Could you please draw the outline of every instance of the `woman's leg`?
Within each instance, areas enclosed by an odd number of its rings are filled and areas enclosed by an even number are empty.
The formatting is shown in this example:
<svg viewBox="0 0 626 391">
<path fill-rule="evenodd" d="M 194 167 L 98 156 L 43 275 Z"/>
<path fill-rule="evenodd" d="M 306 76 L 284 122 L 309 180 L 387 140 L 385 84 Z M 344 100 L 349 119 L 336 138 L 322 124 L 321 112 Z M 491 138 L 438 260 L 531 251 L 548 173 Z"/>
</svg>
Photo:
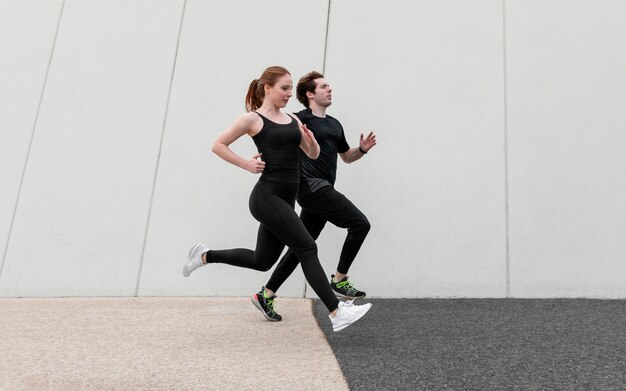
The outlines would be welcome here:
<svg viewBox="0 0 626 391">
<path fill-rule="evenodd" d="M 251 202 L 251 210 L 253 214 L 278 240 L 290 248 L 301 263 L 306 279 L 309 284 L 331 312 L 337 308 L 338 302 L 326 279 L 317 254 L 317 245 L 298 216 L 294 209 L 297 186 L 285 185 L 274 185 L 275 197 L 270 197 L 262 200 L 259 198 Z M 272 264 L 276 261 L 277 255 Z"/>
<path fill-rule="evenodd" d="M 315 242 L 294 210 L 290 208 L 286 207 L 279 212 L 280 216 L 280 223 L 272 230 L 277 237 L 291 249 L 301 264 L 306 280 L 326 306 L 330 312 L 334 311 L 338 305 L 338 300 L 331 289 L 317 255 L 317 247 Z"/>
<path fill-rule="evenodd" d="M 267 271 L 273 266 L 283 250 L 285 246 L 271 231 L 261 224 L 258 230 L 256 247 L 254 251 L 249 249 L 239 248 L 223 250 L 209 250 L 206 255 L 206 263 L 221 263 L 228 264 L 233 266 L 247 268 L 260 271 Z"/>
<path fill-rule="evenodd" d="M 294 210 L 297 185 L 268 183 L 269 182 L 258 182 L 250 196 L 250 210 L 253 215 L 261 224 L 255 251 L 247 249 L 213 250 L 206 253 L 206 263 L 225 263 L 235 266 L 250 268 L 257 270 L 268 270 L 276 261 L 285 245 L 289 246 L 301 263 L 306 280 L 331 312 L 337 309 L 339 303 L 326 279 L 317 255 L 317 247 L 313 239 Z"/>
<path fill-rule="evenodd" d="M 341 228 L 347 228 L 348 232 L 342 249 L 337 268 L 337 272 L 343 274 L 342 278 L 346 275 L 369 231 L 370 225 L 366 217 L 355 205 L 342 194 L 335 190 L 331 185 L 313 193 L 304 198 L 298 200 L 302 207 L 301 220 L 313 238 L 317 240 L 327 221 Z M 296 268 L 299 261 L 291 249 L 282 258 L 266 285 L 267 289 L 275 292 Z"/>
<path fill-rule="evenodd" d="M 276 292 L 280 287 L 294 271 L 299 263 L 298 257 L 296 255 L 290 248 L 282 258 L 266 285 L 266 288 L 274 292 Z M 300 215 L 300 218 L 303 224 L 313 239 L 316 240 L 324 227 L 326 222 L 327 221 L 303 209 Z"/>
<path fill-rule="evenodd" d="M 276 187 L 259 181 L 251 193 L 249 204 L 251 213 L 261 224 L 258 230 L 256 246 L 255 250 L 241 248 L 222 250 L 211 250 L 206 253 L 206 263 L 224 263 L 234 266 L 247 268 L 262 271 L 267 271 L 274 265 L 286 245 L 278 238 L 273 233 L 269 227 L 277 225 L 281 223 L 271 211 L 277 205 L 285 204 L 287 203 L 276 194 Z"/>
</svg>

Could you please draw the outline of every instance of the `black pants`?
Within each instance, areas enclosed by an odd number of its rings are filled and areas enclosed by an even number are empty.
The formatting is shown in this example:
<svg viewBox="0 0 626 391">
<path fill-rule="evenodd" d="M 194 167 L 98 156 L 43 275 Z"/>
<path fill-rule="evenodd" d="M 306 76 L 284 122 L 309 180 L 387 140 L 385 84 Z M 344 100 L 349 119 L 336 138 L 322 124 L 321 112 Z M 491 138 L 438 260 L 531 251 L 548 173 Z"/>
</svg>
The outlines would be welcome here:
<svg viewBox="0 0 626 391">
<path fill-rule="evenodd" d="M 241 248 L 225 250 L 209 250 L 206 257 L 208 263 L 222 263 L 262 271 L 267 271 L 276 263 L 285 246 L 288 246 L 295 255 L 301 262 L 305 277 L 309 284 L 331 312 L 338 307 L 338 301 L 327 282 L 324 271 L 319 261 L 315 242 L 294 210 L 298 184 L 287 184 L 264 181 L 258 181 L 250 195 L 249 204 L 250 210 L 255 219 L 260 222 L 255 251 Z"/>
<path fill-rule="evenodd" d="M 298 197 L 298 202 L 302 207 L 301 220 L 314 240 L 318 238 L 327 221 L 341 228 L 347 228 L 348 232 L 341 253 L 337 269 L 339 273 L 347 274 L 349 269 L 370 229 L 370 225 L 365 215 L 349 200 L 331 186 L 327 186 L 304 197 Z M 300 259 L 292 247 L 283 257 L 267 283 L 266 288 L 276 292 L 296 268 Z"/>
</svg>

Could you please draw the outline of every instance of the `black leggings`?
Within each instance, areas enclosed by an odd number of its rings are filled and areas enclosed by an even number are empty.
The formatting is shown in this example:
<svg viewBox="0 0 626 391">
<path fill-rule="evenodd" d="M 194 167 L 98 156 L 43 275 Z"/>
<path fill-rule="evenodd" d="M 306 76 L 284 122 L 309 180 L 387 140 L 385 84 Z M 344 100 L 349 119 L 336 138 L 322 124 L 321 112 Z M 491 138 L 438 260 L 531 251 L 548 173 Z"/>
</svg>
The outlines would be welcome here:
<svg viewBox="0 0 626 391">
<path fill-rule="evenodd" d="M 304 197 L 299 197 L 298 202 L 302 206 L 301 219 L 311 236 L 316 240 L 319 236 L 327 221 L 329 221 L 338 227 L 349 229 L 342 249 L 337 269 L 338 273 L 347 274 L 349 269 L 370 229 L 370 225 L 365 215 L 349 200 L 331 186 L 327 186 Z M 267 283 L 267 288 L 276 292 L 298 265 L 299 259 L 294 252 L 288 251 L 283 257 Z"/>
<path fill-rule="evenodd" d="M 275 264 L 286 245 L 291 249 L 301 264 L 306 280 L 326 306 L 331 313 L 338 307 L 338 301 L 331 289 L 325 277 L 324 271 L 319 261 L 315 242 L 294 210 L 298 184 L 288 184 L 265 181 L 258 181 L 250 195 L 249 206 L 253 217 L 261 223 L 258 232 L 256 247 L 254 251 L 242 248 L 223 250 L 209 250 L 206 257 L 208 263 L 222 263 L 262 271 L 267 271 Z"/>
</svg>

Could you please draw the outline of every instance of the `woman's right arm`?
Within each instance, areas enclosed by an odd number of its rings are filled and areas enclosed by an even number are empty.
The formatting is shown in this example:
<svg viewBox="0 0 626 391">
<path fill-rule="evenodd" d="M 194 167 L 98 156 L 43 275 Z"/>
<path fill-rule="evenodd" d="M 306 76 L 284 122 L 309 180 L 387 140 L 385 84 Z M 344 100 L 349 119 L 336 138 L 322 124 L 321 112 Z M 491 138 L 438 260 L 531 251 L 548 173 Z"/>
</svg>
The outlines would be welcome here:
<svg viewBox="0 0 626 391">
<path fill-rule="evenodd" d="M 224 160 L 234 165 L 253 173 L 261 173 L 265 167 L 265 163 L 260 158 L 262 154 L 256 154 L 249 161 L 233 152 L 228 146 L 244 135 L 254 132 L 254 128 L 259 117 L 248 113 L 240 117 L 216 139 L 212 147 L 212 151 Z"/>
</svg>

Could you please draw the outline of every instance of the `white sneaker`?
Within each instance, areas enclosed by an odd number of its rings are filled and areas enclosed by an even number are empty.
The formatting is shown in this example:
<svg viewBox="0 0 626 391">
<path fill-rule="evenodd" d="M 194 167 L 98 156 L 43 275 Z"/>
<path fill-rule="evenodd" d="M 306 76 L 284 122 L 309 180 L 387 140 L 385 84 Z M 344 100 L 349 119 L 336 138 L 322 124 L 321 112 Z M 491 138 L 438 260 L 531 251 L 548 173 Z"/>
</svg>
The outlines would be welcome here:
<svg viewBox="0 0 626 391">
<path fill-rule="evenodd" d="M 189 252 L 187 260 L 183 269 L 183 276 L 187 277 L 196 269 L 201 267 L 205 265 L 202 261 L 202 254 L 206 253 L 209 249 L 205 245 L 198 241 L 192 247 Z"/>
<path fill-rule="evenodd" d="M 334 318 L 329 315 L 333 326 L 333 331 L 337 332 L 344 329 L 352 324 L 361 318 L 371 309 L 372 305 L 373 304 L 369 303 L 362 305 L 354 305 L 352 299 L 351 301 L 339 302 L 338 310 L 336 315 Z"/>
</svg>

